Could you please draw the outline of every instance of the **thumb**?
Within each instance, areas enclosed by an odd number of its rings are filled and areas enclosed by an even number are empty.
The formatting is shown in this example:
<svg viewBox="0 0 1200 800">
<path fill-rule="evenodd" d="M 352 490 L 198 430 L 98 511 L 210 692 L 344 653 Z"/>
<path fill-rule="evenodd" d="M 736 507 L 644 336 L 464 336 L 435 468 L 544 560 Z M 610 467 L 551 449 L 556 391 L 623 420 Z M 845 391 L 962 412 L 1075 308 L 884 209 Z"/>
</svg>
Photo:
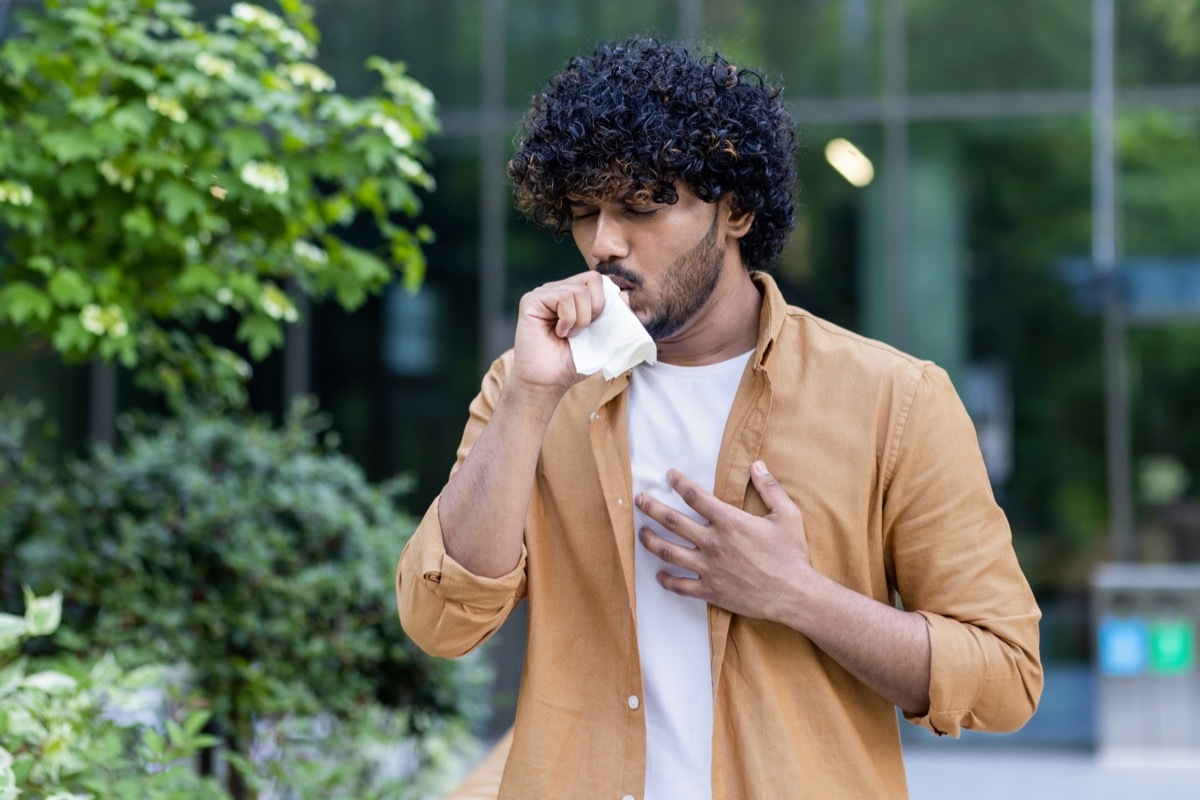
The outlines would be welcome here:
<svg viewBox="0 0 1200 800">
<path fill-rule="evenodd" d="M 769 513 L 774 513 L 788 506 L 794 505 L 784 489 L 768 470 L 764 462 L 756 461 L 750 466 L 751 478 L 754 485 L 765 504 Z"/>
</svg>

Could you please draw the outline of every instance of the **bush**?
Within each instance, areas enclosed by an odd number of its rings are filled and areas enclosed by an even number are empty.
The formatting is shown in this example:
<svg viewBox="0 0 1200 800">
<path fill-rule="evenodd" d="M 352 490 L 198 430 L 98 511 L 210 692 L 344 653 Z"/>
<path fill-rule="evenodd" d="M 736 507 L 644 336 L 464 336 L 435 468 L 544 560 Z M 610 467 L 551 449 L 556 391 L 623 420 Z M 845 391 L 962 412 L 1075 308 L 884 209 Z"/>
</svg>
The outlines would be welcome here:
<svg viewBox="0 0 1200 800">
<path fill-rule="evenodd" d="M 395 615 L 394 563 L 415 522 L 395 505 L 401 483 L 369 484 L 358 467 L 334 451 L 323 421 L 302 403 L 278 429 L 265 421 L 186 410 L 177 418 L 122 422 L 124 445 L 118 450 L 97 449 L 89 458 L 70 464 L 58 483 L 54 505 L 26 515 L 27 530 L 9 538 L 19 541 L 8 579 L 18 576 L 37 587 L 65 586 L 69 616 L 91 646 L 113 651 L 122 663 L 181 662 L 188 664 L 197 690 L 213 714 L 213 726 L 234 753 L 248 754 L 256 720 L 293 718 L 324 713 L 349 721 L 376 708 L 404 709 L 405 733 L 420 737 L 480 716 L 485 673 L 479 660 L 457 663 L 429 658 L 404 637 Z M 19 505 L 30 505 L 36 485 L 3 481 Z"/>
<path fill-rule="evenodd" d="M 140 706 L 139 695 L 144 689 L 163 685 L 161 668 L 149 665 L 130 672 L 123 671 L 110 656 L 90 662 L 75 658 L 33 660 L 19 655 L 20 644 L 30 638 L 51 635 L 59 625 L 61 594 L 38 598 L 28 594 L 25 615 L 0 614 L 0 800 L 71 800 L 100 797 L 116 800 L 222 800 L 228 797 L 215 781 L 198 776 L 190 767 L 190 757 L 212 740 L 200 732 L 208 717 L 207 712 L 176 703 L 159 726 L 119 721 Z"/>
</svg>

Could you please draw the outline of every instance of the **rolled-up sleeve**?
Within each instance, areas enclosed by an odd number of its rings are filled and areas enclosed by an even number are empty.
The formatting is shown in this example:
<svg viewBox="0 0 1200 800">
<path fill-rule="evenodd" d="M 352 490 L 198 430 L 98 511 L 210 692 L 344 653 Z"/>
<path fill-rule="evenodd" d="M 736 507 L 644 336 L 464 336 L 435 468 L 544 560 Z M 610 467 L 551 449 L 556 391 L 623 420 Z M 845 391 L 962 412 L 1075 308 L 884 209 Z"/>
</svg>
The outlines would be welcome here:
<svg viewBox="0 0 1200 800">
<path fill-rule="evenodd" d="M 958 736 L 963 728 L 997 732 L 1017 730 L 1033 715 L 1040 698 L 1043 680 L 1039 649 L 1040 612 L 1014 552 L 1007 518 L 995 501 L 979 449 L 973 425 L 944 371 L 930 364 L 913 380 L 893 438 L 894 451 L 886 481 L 884 518 L 890 567 L 904 608 L 919 612 L 928 621 L 931 651 L 930 709 L 922 716 L 906 714 L 907 719 L 938 734 Z"/>
<path fill-rule="evenodd" d="M 432 655 L 451 658 L 463 655 L 486 641 L 502 624 L 525 593 L 526 552 L 523 547 L 519 564 L 508 574 L 494 578 L 475 575 L 456 562 L 443 548 L 436 500 L 401 555 L 397 575 L 397 601 L 402 626 L 410 638 L 421 648 Z"/>
<path fill-rule="evenodd" d="M 397 605 L 402 626 L 409 637 L 426 652 L 439 657 L 459 657 L 480 645 L 496 632 L 520 600 L 525 596 L 527 552 L 523 546 L 518 565 L 507 574 L 494 578 L 472 574 L 445 552 L 438 510 L 439 501 L 435 499 L 401 554 L 396 575 Z M 480 393 L 471 404 L 469 418 L 451 475 L 459 468 L 490 418 L 502 389 L 506 370 L 511 358 L 511 351 L 495 362 L 485 378 Z"/>
</svg>

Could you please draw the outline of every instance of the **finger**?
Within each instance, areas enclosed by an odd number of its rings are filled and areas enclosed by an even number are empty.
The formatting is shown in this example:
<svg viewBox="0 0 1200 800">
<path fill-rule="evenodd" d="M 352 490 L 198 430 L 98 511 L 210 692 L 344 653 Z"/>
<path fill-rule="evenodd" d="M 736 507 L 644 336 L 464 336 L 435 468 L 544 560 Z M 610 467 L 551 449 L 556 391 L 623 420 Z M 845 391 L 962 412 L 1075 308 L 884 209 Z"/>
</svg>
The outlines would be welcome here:
<svg viewBox="0 0 1200 800">
<path fill-rule="evenodd" d="M 700 546 L 705 538 L 705 526 L 690 518 L 676 509 L 660 501 L 645 493 L 640 493 L 634 498 L 638 508 L 665 528 L 695 545 Z"/>
<path fill-rule="evenodd" d="M 769 513 L 773 514 L 779 511 L 795 508 L 795 504 L 788 495 L 785 490 L 768 470 L 764 462 L 760 460 L 753 463 L 750 470 L 752 481 L 767 508 Z"/>
<path fill-rule="evenodd" d="M 589 326 L 602 313 L 605 303 L 603 286 L 598 273 L 590 272 L 567 280 L 574 295 L 575 309 L 575 321 L 567 335 L 572 336 Z"/>
<path fill-rule="evenodd" d="M 695 548 L 672 542 L 658 535 L 648 527 L 643 527 L 639 532 L 642 544 L 652 553 L 665 562 L 691 571 L 697 574 L 701 573 L 702 560 Z"/>
<path fill-rule="evenodd" d="M 591 304 L 594 315 L 599 316 L 603 312 L 606 302 L 602 277 L 598 272 L 589 272 L 585 274 L 587 279 L 585 283 L 591 300 Z"/>
<path fill-rule="evenodd" d="M 685 475 L 677 470 L 672 469 L 667 472 L 668 483 L 686 504 L 711 523 L 717 523 L 719 517 L 730 507 Z"/>
<path fill-rule="evenodd" d="M 578 309 L 575 299 L 575 293 L 568 288 L 564 288 L 555 299 L 553 310 L 557 319 L 555 325 L 555 334 L 561 338 L 567 338 L 576 325 L 578 317 Z"/>
<path fill-rule="evenodd" d="M 700 579 L 678 576 L 672 574 L 666 571 L 659 571 L 655 576 L 662 587 L 676 594 L 687 597 L 705 599 L 704 587 Z"/>
</svg>

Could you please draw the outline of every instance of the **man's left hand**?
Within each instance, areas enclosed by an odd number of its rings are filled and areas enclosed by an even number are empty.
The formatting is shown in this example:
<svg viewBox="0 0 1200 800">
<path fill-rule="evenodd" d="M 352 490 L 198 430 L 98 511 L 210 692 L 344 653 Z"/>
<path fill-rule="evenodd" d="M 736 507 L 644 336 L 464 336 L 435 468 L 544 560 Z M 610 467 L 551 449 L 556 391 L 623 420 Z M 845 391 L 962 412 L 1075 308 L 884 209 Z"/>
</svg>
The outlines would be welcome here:
<svg viewBox="0 0 1200 800">
<path fill-rule="evenodd" d="M 779 621 L 788 618 L 789 591 L 813 575 L 801 511 L 760 461 L 751 465 L 751 480 L 766 505 L 769 514 L 760 518 L 723 502 L 675 469 L 668 472 L 668 481 L 677 494 L 708 523 L 699 522 L 643 492 L 635 500 L 640 509 L 665 528 L 690 543 L 692 547 L 668 541 L 645 526 L 638 532 L 641 543 L 662 560 L 697 574 L 696 578 L 676 576 L 661 570 L 656 576 L 662 587 L 681 595 L 698 598 L 742 616 Z"/>
</svg>

